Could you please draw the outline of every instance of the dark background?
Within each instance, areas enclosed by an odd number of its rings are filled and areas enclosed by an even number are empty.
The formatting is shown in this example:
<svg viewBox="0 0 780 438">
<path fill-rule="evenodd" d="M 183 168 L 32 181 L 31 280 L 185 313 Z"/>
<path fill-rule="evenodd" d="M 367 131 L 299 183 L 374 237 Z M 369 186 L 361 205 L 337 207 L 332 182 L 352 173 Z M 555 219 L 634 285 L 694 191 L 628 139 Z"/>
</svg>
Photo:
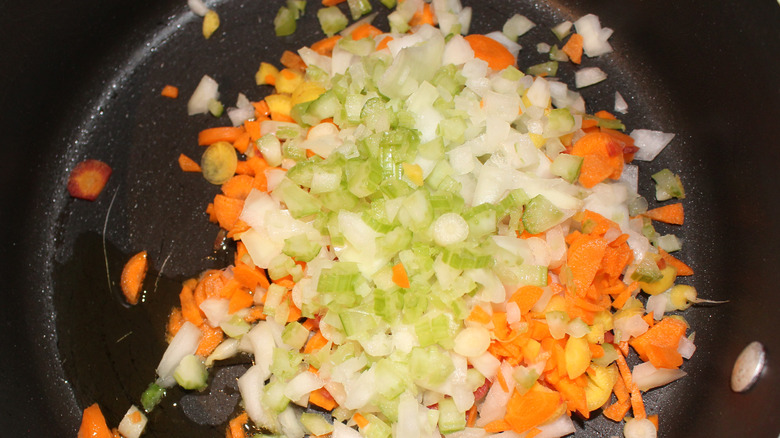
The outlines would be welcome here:
<svg viewBox="0 0 780 438">
<path fill-rule="evenodd" d="M 274 38 L 271 21 L 280 2 L 226 2 L 215 7 L 223 20 L 219 31 L 207 42 L 200 35 L 200 19 L 188 12 L 185 1 L 72 0 L 23 2 L 0 1 L 0 153 L 0 298 L 0 428 L 6 436 L 74 436 L 83 407 L 98 401 L 113 426 L 154 376 L 154 369 L 165 346 L 162 336 L 166 311 L 175 300 L 179 282 L 209 267 L 224 265 L 224 252 L 212 251 L 217 229 L 208 223 L 202 209 L 218 190 L 195 175 L 181 174 L 175 161 L 180 151 L 197 158 L 196 133 L 204 127 L 225 124 L 226 120 L 186 116 L 185 103 L 203 73 L 218 79 L 225 104 L 232 104 L 239 91 L 256 100 L 268 91 L 254 85 L 253 75 L 260 61 L 276 61 L 283 50 L 321 39 L 312 0 L 295 36 Z M 703 298 L 731 300 L 728 305 L 696 308 L 686 314 L 697 334 L 699 352 L 683 367 L 691 376 L 646 396 L 649 412 L 661 415 L 661 436 L 777 436 L 780 431 L 776 337 L 780 256 L 778 155 L 780 8 L 776 1 L 555 1 L 543 3 L 490 1 L 464 2 L 474 7 L 473 33 L 497 30 L 512 13 L 523 13 L 539 25 L 521 39 L 521 68 L 542 61 L 534 46 L 539 41 L 555 43 L 550 26 L 592 12 L 600 16 L 602 25 L 615 29 L 613 54 L 583 61 L 584 66 L 599 66 L 611 76 L 606 82 L 583 90 L 590 111 L 612 108 L 614 91 L 620 91 L 629 103 L 627 126 L 676 132 L 677 136 L 656 162 L 642 165 L 642 183 L 648 187 L 650 174 L 666 166 L 681 174 L 687 191 L 685 228 L 666 228 L 685 239 L 681 257 L 698 272 L 692 280 Z M 85 157 L 103 159 L 115 169 L 107 188 L 94 203 L 72 200 L 64 189 L 69 170 Z M 727 386 L 732 363 L 741 349 L 755 339 L 766 344 L 770 362 L 756 388 L 746 394 L 733 394 Z M 125 258 L 142 249 L 150 251 L 151 267 L 144 304 L 125 309 L 114 284 Z M 223 428 L 192 425 L 175 404 L 177 393 L 152 414 L 147 436 L 222 436 Z M 611 436 L 621 429 L 603 418 L 588 423 L 578 436 Z M 158 97 L 160 88 L 168 83 L 180 86 L 181 97 L 174 101 Z M 562 65 L 561 78 L 571 80 L 574 69 Z"/>
</svg>

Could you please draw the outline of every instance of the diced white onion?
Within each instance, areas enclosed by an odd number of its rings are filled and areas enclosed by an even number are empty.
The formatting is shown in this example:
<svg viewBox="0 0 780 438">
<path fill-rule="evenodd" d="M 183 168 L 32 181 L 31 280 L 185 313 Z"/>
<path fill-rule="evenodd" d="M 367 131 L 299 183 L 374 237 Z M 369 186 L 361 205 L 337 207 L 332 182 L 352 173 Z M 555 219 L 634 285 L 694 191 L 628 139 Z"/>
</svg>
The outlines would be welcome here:
<svg viewBox="0 0 780 438">
<path fill-rule="evenodd" d="M 228 338 L 219 344 L 207 358 L 204 364 L 208 367 L 212 365 L 214 361 L 227 359 L 233 357 L 239 352 L 240 340 L 231 338 Z"/>
<path fill-rule="evenodd" d="M 208 8 L 202 0 L 188 0 L 187 2 L 188 6 L 192 12 L 199 16 L 203 17 L 209 12 Z"/>
<path fill-rule="evenodd" d="M 244 404 L 244 408 L 252 421 L 259 426 L 268 428 L 274 431 L 277 429 L 274 418 L 274 413 L 265 406 L 262 400 L 264 382 L 267 377 L 265 371 L 260 369 L 259 365 L 254 365 L 247 370 L 237 381 L 239 390 Z"/>
<path fill-rule="evenodd" d="M 469 363 L 478 371 L 484 376 L 489 379 L 495 376 L 497 371 L 501 364 L 499 360 L 495 358 L 492 354 L 487 352 L 477 357 L 469 358 Z"/>
<path fill-rule="evenodd" d="M 308 371 L 306 371 L 299 374 L 287 383 L 284 392 L 285 397 L 291 400 L 296 400 L 313 391 L 322 387 L 324 383 L 318 376 Z"/>
<path fill-rule="evenodd" d="M 167 388 L 172 387 L 176 382 L 173 376 L 174 371 L 183 358 L 196 352 L 201 336 L 201 331 L 193 324 L 186 320 L 174 337 L 164 353 L 156 369 L 158 377 L 157 382 L 160 386 Z"/>
<path fill-rule="evenodd" d="M 227 112 L 229 118 L 233 126 L 239 126 L 248 120 L 254 118 L 255 112 L 254 108 L 249 100 L 243 93 L 239 93 L 236 105 L 236 108 L 230 108 Z"/>
<path fill-rule="evenodd" d="M 229 311 L 229 299 L 208 298 L 202 302 L 199 307 L 201 311 L 203 311 L 206 316 L 208 324 L 213 327 L 219 327 L 220 324 L 230 318 Z"/>
<path fill-rule="evenodd" d="M 648 330 L 649 326 L 638 313 L 631 316 L 615 319 L 614 324 L 615 331 L 619 336 L 616 342 L 628 341 L 630 338 L 638 336 L 644 333 Z"/>
<path fill-rule="evenodd" d="M 623 97 L 619 92 L 615 92 L 615 99 L 614 110 L 622 114 L 626 114 L 628 111 L 628 105 L 624 98 Z"/>
<path fill-rule="evenodd" d="M 696 347 L 693 341 L 688 337 L 682 336 L 680 339 L 677 350 L 682 356 L 682 357 L 686 359 L 690 359 L 696 350 Z"/>
<path fill-rule="evenodd" d="M 651 362 L 645 362 L 635 366 L 632 370 L 632 377 L 634 382 L 640 390 L 645 391 L 657 387 L 663 386 L 680 378 L 686 375 L 684 371 L 677 369 L 656 368 Z"/>
<path fill-rule="evenodd" d="M 490 332 L 485 328 L 481 326 L 474 326 L 472 327 L 467 327 L 460 332 L 455 338 L 454 343 L 454 351 L 457 353 L 466 357 L 476 357 L 485 353 L 490 345 L 491 339 Z"/>
<path fill-rule="evenodd" d="M 118 428 L 119 433 L 125 438 L 139 438 L 141 435 L 148 421 L 147 417 L 133 404 L 128 410 L 123 418 L 120 422 Z M 134 420 L 138 419 L 138 421 Z"/>
<path fill-rule="evenodd" d="M 607 41 L 612 34 L 612 30 L 608 28 L 602 28 L 598 16 L 591 14 L 587 14 L 574 22 L 578 34 L 583 37 L 583 49 L 585 54 L 589 57 L 599 56 L 607 53 L 612 52 L 612 47 Z"/>
<path fill-rule="evenodd" d="M 219 94 L 218 89 L 219 85 L 215 80 L 208 76 L 204 75 L 190 98 L 187 105 L 188 115 L 203 114 L 208 113 L 208 102 L 212 99 L 219 99 Z"/>
<path fill-rule="evenodd" d="M 517 58 L 519 52 L 523 47 L 519 44 L 518 44 L 510 39 L 503 33 L 498 31 L 494 31 L 484 35 L 501 44 L 512 54 L 514 58 Z"/>
<path fill-rule="evenodd" d="M 507 20 L 502 29 L 505 36 L 513 41 L 516 41 L 518 37 L 526 33 L 536 25 L 525 16 L 519 14 L 515 14 Z"/>
<path fill-rule="evenodd" d="M 675 134 L 645 129 L 637 129 L 632 131 L 630 135 L 634 140 L 635 144 L 639 149 L 634 156 L 634 160 L 645 161 L 652 161 L 671 141 L 675 136 Z"/>
<path fill-rule="evenodd" d="M 586 67 L 582 68 L 575 72 L 575 84 L 577 88 L 583 88 L 603 81 L 607 78 L 607 74 L 597 67 Z"/>
<path fill-rule="evenodd" d="M 545 43 L 538 43 L 536 46 L 537 52 L 540 53 L 545 54 L 550 52 L 551 47 L 549 44 Z"/>
<path fill-rule="evenodd" d="M 557 438 L 569 435 L 575 433 L 575 427 L 571 418 L 567 415 L 563 414 L 553 421 L 536 427 L 542 432 L 538 434 L 537 433 L 536 438 Z"/>
<path fill-rule="evenodd" d="M 652 312 L 655 320 L 660 320 L 663 316 L 668 303 L 669 303 L 669 298 L 668 294 L 662 293 L 648 297 L 646 306 L 646 310 L 648 313 Z"/>
</svg>

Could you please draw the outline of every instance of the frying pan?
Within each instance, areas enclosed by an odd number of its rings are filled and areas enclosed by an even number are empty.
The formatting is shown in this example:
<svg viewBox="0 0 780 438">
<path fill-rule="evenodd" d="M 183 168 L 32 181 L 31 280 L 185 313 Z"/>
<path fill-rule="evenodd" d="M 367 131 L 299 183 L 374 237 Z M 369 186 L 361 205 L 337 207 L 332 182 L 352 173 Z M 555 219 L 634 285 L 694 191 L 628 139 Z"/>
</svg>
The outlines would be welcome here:
<svg viewBox="0 0 780 438">
<path fill-rule="evenodd" d="M 271 21 L 281 1 L 225 1 L 216 5 L 224 24 L 208 42 L 200 36 L 200 19 L 189 13 L 183 0 L 73 0 L 69 2 L 32 0 L 24 2 L 0 2 L 0 95 L 2 146 L 0 200 L 2 243 L 0 325 L 0 428 L 3 436 L 74 436 L 83 407 L 97 401 L 113 426 L 154 377 L 154 368 L 165 347 L 163 336 L 166 314 L 176 299 L 177 284 L 205 269 L 228 264 L 228 251 L 215 246 L 216 227 L 208 223 L 202 209 L 218 190 L 195 175 L 181 173 L 175 163 L 179 152 L 198 157 L 195 135 L 202 128 L 226 123 L 209 117 L 187 117 L 184 104 L 203 73 L 219 80 L 225 103 L 241 92 L 256 100 L 266 92 L 253 84 L 253 74 L 260 61 L 277 60 L 285 48 L 294 48 L 321 38 L 311 4 L 293 37 L 274 38 Z M 691 282 L 705 298 L 731 301 L 725 305 L 695 308 L 685 313 L 696 333 L 697 354 L 683 366 L 690 376 L 646 395 L 649 412 L 661 415 L 661 437 L 778 436 L 780 396 L 777 371 L 780 264 L 777 125 L 780 103 L 778 83 L 780 5 L 771 0 L 710 2 L 553 0 L 542 2 L 484 0 L 468 2 L 475 10 L 472 32 L 496 31 L 512 13 L 524 14 L 539 25 L 522 39 L 521 68 L 543 60 L 533 46 L 538 41 L 555 42 L 548 29 L 554 24 L 592 12 L 616 32 L 611 40 L 616 53 L 584 61 L 608 72 L 609 80 L 582 91 L 591 111 L 612 108 L 614 92 L 619 90 L 629 103 L 626 125 L 678 134 L 656 161 L 641 166 L 642 185 L 650 185 L 649 174 L 666 167 L 680 173 L 687 191 L 685 228 L 670 229 L 685 241 L 681 257 L 697 271 Z M 151 416 L 147 436 L 222 436 L 222 426 L 214 425 L 231 413 L 237 397 L 229 383 L 241 365 L 240 360 L 222 367 L 224 390 L 185 400 L 175 390 Z M 70 199 L 65 188 L 69 170 L 85 157 L 106 160 L 115 170 L 103 194 L 93 203 Z M 143 305 L 124 307 L 115 285 L 124 259 L 143 248 L 149 251 L 151 262 Z M 756 339 L 768 350 L 768 364 L 754 389 L 739 395 L 728 389 L 731 366 L 743 347 Z M 577 437 L 605 437 L 619 434 L 620 427 L 602 418 L 578 425 Z M 178 85 L 183 95 L 177 101 L 161 98 L 158 91 L 167 83 Z M 569 82 L 574 71 L 566 65 L 560 75 Z"/>
</svg>

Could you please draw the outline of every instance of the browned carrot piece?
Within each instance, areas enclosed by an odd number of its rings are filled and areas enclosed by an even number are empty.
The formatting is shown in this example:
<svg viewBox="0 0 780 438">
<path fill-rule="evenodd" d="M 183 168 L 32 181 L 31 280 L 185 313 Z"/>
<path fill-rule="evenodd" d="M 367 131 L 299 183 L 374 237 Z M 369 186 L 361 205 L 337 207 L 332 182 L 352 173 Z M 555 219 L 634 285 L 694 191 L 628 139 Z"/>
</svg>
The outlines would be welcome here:
<svg viewBox="0 0 780 438">
<path fill-rule="evenodd" d="M 335 36 L 328 37 L 317 42 L 311 45 L 311 49 L 317 53 L 324 56 L 330 56 L 336 44 L 342 37 L 339 35 L 333 35 Z"/>
<path fill-rule="evenodd" d="M 215 128 L 210 128 L 200 131 L 198 135 L 198 144 L 202 146 L 207 146 L 222 141 L 233 143 L 238 139 L 241 134 L 245 132 L 243 127 L 217 127 Z"/>
<path fill-rule="evenodd" d="M 124 296 L 129 304 L 134 305 L 138 303 L 140 292 L 142 288 L 142 284 L 147 272 L 148 266 L 147 251 L 141 251 L 130 258 L 124 267 L 121 276 L 120 286 Z"/>
<path fill-rule="evenodd" d="M 161 92 L 161 96 L 170 98 L 175 99 L 178 97 L 179 91 L 177 87 L 170 85 L 165 85 L 162 90 Z"/>
<path fill-rule="evenodd" d="M 477 34 L 473 34 L 465 37 L 474 52 L 476 58 L 486 61 L 491 69 L 498 71 L 514 65 L 516 61 L 513 55 L 503 45 L 492 39 L 484 35 Z"/>
<path fill-rule="evenodd" d="M 222 341 L 224 337 L 222 329 L 218 327 L 212 327 L 208 324 L 203 324 L 199 327 L 201 331 L 201 337 L 195 354 L 202 357 L 208 357 L 214 350 Z"/>
<path fill-rule="evenodd" d="M 282 55 L 280 61 L 282 65 L 288 68 L 301 71 L 304 71 L 307 67 L 305 63 L 299 55 L 293 52 L 285 50 Z"/>
<path fill-rule="evenodd" d="M 643 213 L 643 216 L 647 217 L 653 220 L 671 224 L 680 225 L 684 224 L 684 211 L 682 203 L 675 203 L 656 208 Z"/>
<path fill-rule="evenodd" d="M 101 161 L 93 159 L 88 159 L 77 164 L 70 174 L 67 186 L 68 193 L 73 197 L 90 201 L 94 201 L 102 191 L 106 184 L 112 172 L 112 168 L 107 164 Z"/>
<path fill-rule="evenodd" d="M 185 172 L 201 172 L 202 170 L 199 164 L 193 160 L 189 157 L 182 153 L 179 155 L 178 162 L 181 170 Z"/>
<path fill-rule="evenodd" d="M 322 5 L 325 6 L 334 6 L 344 2 L 348 0 L 322 0 Z"/>
<path fill-rule="evenodd" d="M 104 417 L 97 403 L 94 403 L 88 407 L 83 411 L 81 424 L 76 438 L 112 438 L 113 435 L 107 425 Z"/>
</svg>

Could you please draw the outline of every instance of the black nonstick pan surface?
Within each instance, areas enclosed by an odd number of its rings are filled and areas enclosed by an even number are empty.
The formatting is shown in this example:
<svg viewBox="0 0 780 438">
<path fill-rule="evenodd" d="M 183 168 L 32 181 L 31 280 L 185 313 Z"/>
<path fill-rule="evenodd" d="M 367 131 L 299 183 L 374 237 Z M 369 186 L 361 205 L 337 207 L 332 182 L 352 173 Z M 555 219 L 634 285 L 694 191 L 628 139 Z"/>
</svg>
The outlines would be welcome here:
<svg viewBox="0 0 780 438">
<path fill-rule="evenodd" d="M 185 1 L 74 0 L 69 2 L 34 0 L 23 2 L 0 1 L 0 152 L 0 349 L 0 436 L 74 437 L 82 409 L 96 401 L 114 426 L 151 380 L 165 346 L 164 325 L 181 281 L 207 268 L 227 265 L 227 251 L 215 246 L 218 229 L 208 222 L 203 209 L 218 189 L 196 175 L 182 173 L 175 162 L 180 152 L 199 157 L 196 135 L 203 127 L 228 124 L 226 119 L 186 116 L 186 101 L 203 73 L 218 79 L 224 102 L 232 103 L 240 91 L 255 101 L 268 92 L 254 85 L 253 75 L 261 60 L 275 62 L 283 51 L 322 39 L 315 17 L 318 2 L 312 0 L 293 37 L 275 38 L 272 21 L 281 1 L 215 2 L 223 24 L 208 42 L 200 34 L 201 19 L 188 11 Z M 780 32 L 780 5 L 772 0 L 732 1 L 483 1 L 465 2 L 474 8 L 473 32 L 497 31 L 514 12 L 528 16 L 538 26 L 521 39 L 520 68 L 543 61 L 535 49 L 536 42 L 555 43 L 550 26 L 591 12 L 600 16 L 603 25 L 615 29 L 613 54 L 584 61 L 609 73 L 609 80 L 582 91 L 591 111 L 611 109 L 618 90 L 630 104 L 625 125 L 677 133 L 674 140 L 655 162 L 642 164 L 640 177 L 646 189 L 651 186 L 649 175 L 665 167 L 680 173 L 687 191 L 685 227 L 674 232 L 685 241 L 680 257 L 697 271 L 691 281 L 705 298 L 730 301 L 727 305 L 695 307 L 685 315 L 696 331 L 697 353 L 683 366 L 689 377 L 645 395 L 649 412 L 661 415 L 660 437 L 776 437 L 780 431 L 780 385 L 778 378 L 780 283 L 780 156 L 777 131 L 780 124 Z M 219 377 L 228 389 L 195 397 L 174 391 L 151 416 L 146 437 L 225 436 L 221 422 L 231 414 L 237 398 L 228 385 L 242 365 L 240 360 L 223 366 Z M 71 199 L 65 188 L 69 171 L 84 158 L 100 158 L 115 169 L 103 194 L 93 203 Z M 743 395 L 729 390 L 731 366 L 742 348 L 755 339 L 767 346 L 768 364 L 756 387 Z M 146 248 L 152 261 L 143 305 L 125 307 L 116 284 L 126 257 Z M 579 424 L 578 437 L 606 437 L 620 434 L 620 427 L 602 418 Z M 159 91 L 167 83 L 180 86 L 179 100 L 160 98 Z M 570 82 L 574 71 L 567 65 L 559 76 Z"/>
</svg>

